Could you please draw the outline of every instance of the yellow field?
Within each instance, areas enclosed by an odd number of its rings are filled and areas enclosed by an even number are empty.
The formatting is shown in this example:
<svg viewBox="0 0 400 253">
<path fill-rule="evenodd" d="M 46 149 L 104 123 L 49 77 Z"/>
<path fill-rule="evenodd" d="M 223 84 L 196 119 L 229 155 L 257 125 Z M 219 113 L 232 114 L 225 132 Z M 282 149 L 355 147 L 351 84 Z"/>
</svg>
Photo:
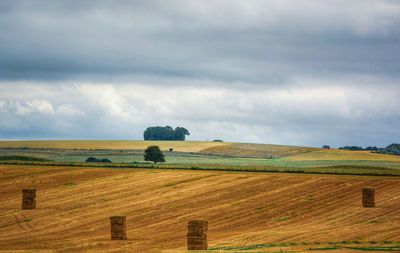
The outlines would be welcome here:
<svg viewBox="0 0 400 253">
<path fill-rule="evenodd" d="M 0 252 L 186 252 L 187 221 L 191 219 L 204 219 L 209 221 L 208 248 L 219 248 L 210 252 L 301 252 L 313 249 L 349 246 L 373 248 L 379 246 L 399 249 L 400 233 L 400 182 L 399 178 L 379 177 L 276 174 L 261 173 L 194 171 L 109 169 L 68 167 L 12 166 L 0 165 Z M 127 241 L 111 241 L 109 216 L 123 214 L 127 216 Z M 34 186 L 37 190 L 37 208 L 33 210 L 21 210 L 21 189 Z M 376 208 L 363 208 L 361 204 L 361 190 L 363 186 L 376 186 Z M 240 251 L 244 247 L 255 249 Z M 350 252 L 344 250 L 330 252 Z"/>
<path fill-rule="evenodd" d="M 322 149 L 298 155 L 291 156 L 285 158 L 285 160 L 292 161 L 301 161 L 330 160 L 358 160 L 369 161 L 367 160 L 376 161 L 393 161 L 400 162 L 400 156 L 380 154 L 371 153 L 368 151 L 353 151 L 334 149 Z"/>
<path fill-rule="evenodd" d="M 43 141 L 37 140 L 31 141 L 0 141 L 0 147 L 10 147 L 19 148 L 23 147 L 34 148 L 43 148 L 82 149 L 145 149 L 151 145 L 155 145 L 159 146 L 161 150 L 168 150 L 173 147 L 174 151 L 187 152 L 197 152 L 204 149 L 221 145 L 225 145 L 227 143 L 219 142 L 186 141 L 152 141 L 108 140 L 47 140 Z"/>
<path fill-rule="evenodd" d="M 300 154 L 319 149 L 315 148 L 279 145 L 261 144 L 233 143 L 225 142 L 180 141 L 148 141 L 98 140 L 52 140 L 39 141 L 0 141 L 0 147 L 9 147 L 20 148 L 24 147 L 31 148 L 51 148 L 74 149 L 144 149 L 151 145 L 155 145 L 159 146 L 161 150 L 168 150 L 173 147 L 174 151 L 183 152 L 198 152 L 207 154 L 233 156 L 250 157 L 279 157 Z"/>
<path fill-rule="evenodd" d="M 246 157 L 280 157 L 306 153 L 315 150 L 320 150 L 316 148 L 305 147 L 291 146 L 278 145 L 266 144 L 256 144 L 236 143 L 224 145 L 211 147 L 200 151 L 202 153 L 225 155 L 237 156 Z"/>
</svg>

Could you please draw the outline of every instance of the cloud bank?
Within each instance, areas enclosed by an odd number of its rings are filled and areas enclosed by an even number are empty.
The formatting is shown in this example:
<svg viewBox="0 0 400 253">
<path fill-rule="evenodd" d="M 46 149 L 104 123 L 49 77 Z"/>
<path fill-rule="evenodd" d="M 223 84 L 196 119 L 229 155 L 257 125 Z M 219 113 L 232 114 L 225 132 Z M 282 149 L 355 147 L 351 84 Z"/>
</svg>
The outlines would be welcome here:
<svg viewBox="0 0 400 253">
<path fill-rule="evenodd" d="M 320 87 L 310 84 L 318 80 L 299 80 L 297 84 L 291 88 L 281 89 L 273 89 L 266 87 L 248 91 L 223 87 L 172 87 L 168 89 L 142 84 L 92 84 L 88 83 L 50 84 L 35 84 L 39 89 L 25 93 L 33 84 L 13 83 L 0 86 L 0 100 L 0 138 L 39 138 L 94 139 L 142 139 L 143 132 L 147 126 L 162 125 L 183 126 L 188 128 L 191 133 L 190 140 L 207 140 L 220 139 L 243 142 L 276 143 L 298 145 L 320 146 L 325 143 L 333 145 L 384 145 L 398 138 L 397 127 L 400 123 L 399 101 L 400 87 L 393 85 L 388 91 L 373 85 L 366 87 L 364 83 L 357 86 L 335 85 Z M 21 98 L 20 93 L 26 94 Z M 13 90 L 12 94 L 6 90 Z"/>
<path fill-rule="evenodd" d="M 180 0 L 166 1 L 89 1 L 41 1 L 40 2 L 18 1 L 3 1 L 0 6 L 1 28 L 0 72 L 2 79 L 41 79 L 60 80 L 88 76 L 92 78 L 134 78 L 138 75 L 154 77 L 183 77 L 195 79 L 209 79 L 230 82 L 242 81 L 247 83 L 288 82 L 293 77 L 306 75 L 327 77 L 352 74 L 371 74 L 398 78 L 399 74 L 400 4 L 396 1 L 345 1 L 323 2 L 314 0 L 292 1 L 239 1 L 207 1 L 195 3 Z"/>
<path fill-rule="evenodd" d="M 42 0 L 34 2 L 18 0 L 0 2 L 0 139 L 142 139 L 142 133 L 147 126 L 160 125 L 183 126 L 190 130 L 192 140 L 220 139 L 235 141 L 319 146 L 324 144 L 337 145 L 373 145 L 384 146 L 393 142 L 400 142 L 400 136 L 395 130 L 399 124 L 400 66 L 400 2 L 391 0 L 345 1 L 288 0 L 274 1 L 241 0 L 190 2 L 181 0 L 163 1 L 159 0 L 141 1 L 58 1 Z"/>
</svg>

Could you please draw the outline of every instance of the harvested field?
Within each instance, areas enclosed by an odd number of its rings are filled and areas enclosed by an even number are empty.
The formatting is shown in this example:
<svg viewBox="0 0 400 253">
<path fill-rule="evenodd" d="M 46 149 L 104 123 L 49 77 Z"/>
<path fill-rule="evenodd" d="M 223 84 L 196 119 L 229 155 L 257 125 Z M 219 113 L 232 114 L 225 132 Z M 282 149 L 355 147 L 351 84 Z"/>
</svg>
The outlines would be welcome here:
<svg viewBox="0 0 400 253">
<path fill-rule="evenodd" d="M 172 147 L 174 151 L 183 152 L 198 152 L 204 154 L 209 154 L 223 156 L 250 157 L 266 158 L 277 157 L 281 157 L 301 154 L 320 149 L 316 148 L 291 146 L 280 145 L 264 144 L 233 143 L 225 142 L 213 142 L 191 141 L 136 141 L 102 140 L 51 140 L 41 141 L 0 141 L 0 148 L 19 148 L 42 149 L 67 149 L 100 150 L 143 150 L 152 145 L 158 145 L 161 150 L 167 151 Z"/>
<path fill-rule="evenodd" d="M 337 161 L 344 160 L 349 161 L 353 160 L 360 161 L 383 161 L 396 162 L 400 162 L 400 156 L 393 155 L 381 154 L 372 153 L 368 151 L 354 151 L 334 149 L 327 150 L 326 148 L 322 150 L 317 150 L 310 152 L 302 154 L 292 156 L 285 158 L 288 161 L 313 161 L 317 160 L 332 161 Z"/>
<path fill-rule="evenodd" d="M 0 148 L 10 147 L 11 148 L 25 148 L 70 149 L 105 149 L 118 150 L 122 149 L 143 150 L 152 145 L 158 145 L 161 150 L 168 150 L 173 147 L 174 151 L 185 152 L 196 152 L 211 147 L 223 145 L 226 143 L 220 142 L 184 141 L 136 141 L 114 140 L 43 140 L 34 140 L 30 141 L 24 140 L 26 141 L 0 141 Z"/>
<path fill-rule="evenodd" d="M 282 157 L 295 155 L 302 154 L 312 151 L 321 149 L 307 147 L 289 146 L 280 145 L 264 144 L 256 144 L 236 143 L 231 144 L 227 144 L 219 146 L 215 146 L 201 150 L 200 153 L 210 154 L 215 155 L 220 155 L 240 157 L 270 158 Z"/>
<path fill-rule="evenodd" d="M 340 251 L 349 247 L 399 249 L 400 239 L 400 179 L 387 177 L 304 175 L 255 173 L 124 169 L 79 168 L 71 167 L 9 166 L 0 165 L 0 252 L 14 252 L 18 250 L 45 252 L 55 249 L 60 252 L 186 252 L 187 221 L 197 219 L 209 221 L 207 237 L 209 252 L 233 252 L 278 251 L 299 251 L 322 248 L 336 248 Z M 110 215 L 126 215 L 126 231 L 128 240 L 118 241 L 110 240 Z M 21 210 L 21 188 L 36 188 L 36 210 Z M 361 188 L 365 186 L 376 187 L 375 208 L 362 208 Z"/>
</svg>

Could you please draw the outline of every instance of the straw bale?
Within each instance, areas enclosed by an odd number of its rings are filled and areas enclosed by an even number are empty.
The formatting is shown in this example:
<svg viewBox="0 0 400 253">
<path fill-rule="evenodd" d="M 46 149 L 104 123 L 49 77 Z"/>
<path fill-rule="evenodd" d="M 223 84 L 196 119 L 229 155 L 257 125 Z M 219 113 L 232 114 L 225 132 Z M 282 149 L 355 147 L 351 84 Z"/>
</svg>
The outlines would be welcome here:
<svg viewBox="0 0 400 253">
<path fill-rule="evenodd" d="M 110 217 L 111 231 L 111 240 L 125 240 L 127 239 L 126 232 L 126 216 L 112 216 Z"/>
<path fill-rule="evenodd" d="M 188 243 L 189 242 L 196 244 L 201 243 L 202 243 L 206 241 L 207 241 L 207 237 L 206 235 L 204 236 L 197 236 L 199 237 L 195 236 L 197 237 L 193 236 L 187 236 Z"/>
<path fill-rule="evenodd" d="M 203 228 L 206 230 L 208 229 L 208 223 L 207 221 L 199 220 L 190 220 L 188 223 L 188 229 L 192 229 Z"/>
<path fill-rule="evenodd" d="M 188 231 L 187 235 L 190 236 L 188 235 L 195 236 L 200 236 L 206 234 L 207 234 L 207 230 L 203 228 L 199 229 L 188 229 Z"/>
<path fill-rule="evenodd" d="M 23 189 L 22 192 L 22 209 L 35 209 L 36 207 L 36 199 L 35 201 L 36 193 L 36 189 L 30 188 L 28 189 Z"/>
<path fill-rule="evenodd" d="M 362 199 L 363 207 L 375 207 L 375 188 L 373 187 L 363 187 L 362 190 Z"/>
<path fill-rule="evenodd" d="M 188 222 L 188 226 L 187 241 L 188 250 L 207 250 L 208 245 L 207 238 L 208 222 L 206 221 L 196 220 L 192 220 Z"/>
<path fill-rule="evenodd" d="M 125 224 L 126 222 L 126 216 L 111 216 L 110 219 L 111 223 L 116 224 Z"/>
<path fill-rule="evenodd" d="M 32 201 L 34 202 L 23 202 L 22 205 L 22 209 L 35 209 L 36 207 L 36 201 Z"/>
<path fill-rule="evenodd" d="M 30 189 L 23 189 L 22 192 L 24 197 L 28 198 L 32 198 L 36 197 L 36 189 L 32 188 L 28 188 Z"/>
<path fill-rule="evenodd" d="M 208 245 L 206 240 L 204 243 L 195 244 L 191 243 L 190 245 L 188 241 L 188 250 L 206 250 L 208 249 Z"/>
</svg>

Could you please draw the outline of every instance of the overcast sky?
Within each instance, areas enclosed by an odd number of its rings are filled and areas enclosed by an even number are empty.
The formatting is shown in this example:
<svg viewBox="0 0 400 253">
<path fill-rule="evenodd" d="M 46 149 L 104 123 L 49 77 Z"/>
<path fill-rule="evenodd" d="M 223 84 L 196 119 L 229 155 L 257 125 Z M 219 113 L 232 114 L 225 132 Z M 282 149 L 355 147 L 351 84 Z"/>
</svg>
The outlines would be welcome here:
<svg viewBox="0 0 400 253">
<path fill-rule="evenodd" d="M 382 147 L 400 141 L 400 0 L 339 0 L 331 1 L 309 0 L 278 0 L 274 1 L 242 0 L 189 1 L 185 0 L 109 1 L 105 0 L 89 1 L 60 0 L 36 1 L 5 0 L 0 2 L 0 139 L 143 139 L 143 131 L 149 126 L 184 126 L 192 133 L 187 140 L 207 140 L 220 139 L 231 141 L 313 146 L 328 144 L 335 147 L 347 145 L 374 146 Z"/>
</svg>

